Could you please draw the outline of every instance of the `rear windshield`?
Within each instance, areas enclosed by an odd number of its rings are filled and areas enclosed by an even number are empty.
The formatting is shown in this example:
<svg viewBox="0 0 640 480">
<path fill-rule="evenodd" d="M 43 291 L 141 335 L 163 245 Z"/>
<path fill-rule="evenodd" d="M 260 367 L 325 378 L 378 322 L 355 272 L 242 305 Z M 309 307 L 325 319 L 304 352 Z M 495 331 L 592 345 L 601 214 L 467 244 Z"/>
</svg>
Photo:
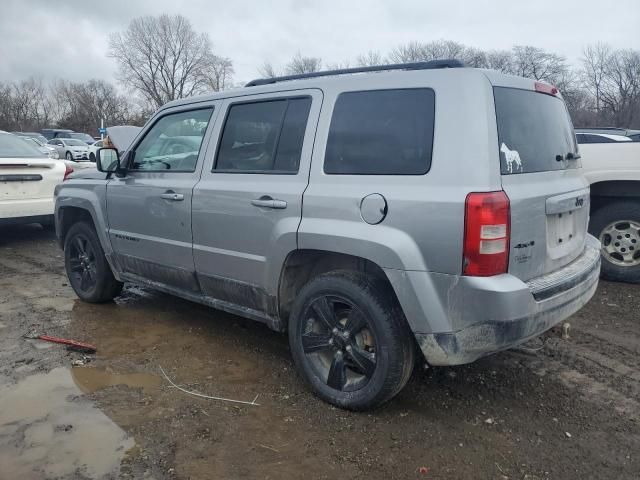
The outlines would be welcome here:
<svg viewBox="0 0 640 480">
<path fill-rule="evenodd" d="M 568 153 L 577 154 L 577 147 L 572 125 L 565 104 L 560 98 L 532 91 L 503 87 L 494 87 L 494 95 L 497 121 L 501 170 L 502 175 L 559 170 L 578 167 L 577 162 L 564 160 Z"/>
<path fill-rule="evenodd" d="M 0 133 L 0 158 L 20 158 L 43 157 L 44 155 L 34 146 L 26 141 L 26 140 L 14 135 L 8 134 Z"/>
</svg>

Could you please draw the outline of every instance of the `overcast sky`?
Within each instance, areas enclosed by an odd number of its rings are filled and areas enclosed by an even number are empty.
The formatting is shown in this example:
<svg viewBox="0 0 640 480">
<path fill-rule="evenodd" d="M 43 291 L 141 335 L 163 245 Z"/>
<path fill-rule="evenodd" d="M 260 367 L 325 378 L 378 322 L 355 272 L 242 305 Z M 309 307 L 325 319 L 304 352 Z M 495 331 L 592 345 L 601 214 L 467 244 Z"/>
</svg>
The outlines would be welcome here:
<svg viewBox="0 0 640 480">
<path fill-rule="evenodd" d="M 533 45 L 564 55 L 573 63 L 577 63 L 584 45 L 601 41 L 618 48 L 640 49 L 640 0 L 618 0 L 613 3 L 591 0 L 439 0 L 300 1 L 186 0 L 2 0 L 0 4 L 0 81 L 12 81 L 35 75 L 44 79 L 63 78 L 77 81 L 98 78 L 115 81 L 116 65 L 106 56 L 109 34 L 124 29 L 133 17 L 165 13 L 179 13 L 190 19 L 196 30 L 210 34 L 215 53 L 232 58 L 236 72 L 234 81 L 243 82 L 258 76 L 257 68 L 265 61 L 282 66 L 299 50 L 303 55 L 320 57 L 325 64 L 352 60 L 359 54 L 373 49 L 385 53 L 392 47 L 412 40 L 425 42 L 440 39 L 448 39 L 484 49 L 508 49 L 514 44 Z"/>
</svg>

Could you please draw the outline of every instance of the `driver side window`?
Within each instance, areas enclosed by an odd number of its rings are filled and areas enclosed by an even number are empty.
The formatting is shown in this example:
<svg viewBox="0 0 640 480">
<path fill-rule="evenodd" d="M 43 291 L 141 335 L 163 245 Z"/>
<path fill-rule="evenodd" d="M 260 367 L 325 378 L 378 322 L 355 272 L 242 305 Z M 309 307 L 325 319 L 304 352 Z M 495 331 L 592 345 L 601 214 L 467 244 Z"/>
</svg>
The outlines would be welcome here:
<svg viewBox="0 0 640 480">
<path fill-rule="evenodd" d="M 131 170 L 150 171 L 167 171 L 194 172 L 203 138 L 214 108 L 201 109 L 170 114 L 160 118 L 151 128 L 135 149 Z"/>
</svg>

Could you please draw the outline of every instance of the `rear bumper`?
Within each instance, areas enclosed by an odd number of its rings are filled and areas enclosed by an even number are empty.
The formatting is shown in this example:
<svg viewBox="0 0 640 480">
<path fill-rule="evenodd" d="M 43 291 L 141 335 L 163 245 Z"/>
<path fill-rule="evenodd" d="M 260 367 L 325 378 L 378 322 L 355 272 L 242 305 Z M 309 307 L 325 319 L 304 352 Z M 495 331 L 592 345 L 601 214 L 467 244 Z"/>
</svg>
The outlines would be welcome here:
<svg viewBox="0 0 640 480">
<path fill-rule="evenodd" d="M 16 199 L 0 201 L 0 222 L 5 224 L 10 223 L 25 223 L 24 221 L 19 221 L 19 219 L 38 216 L 52 216 L 54 212 L 54 204 L 53 195 L 49 198 L 23 199 Z M 27 222 L 26 223 L 32 223 L 37 221 Z"/>
<path fill-rule="evenodd" d="M 421 333 L 414 330 L 417 341 L 428 363 L 432 365 L 455 365 L 469 363 L 489 354 L 513 347 L 541 334 L 564 320 L 579 310 L 591 299 L 597 287 L 600 270 L 600 243 L 589 235 L 584 253 L 570 264 L 556 271 L 525 283 L 510 275 L 483 278 L 459 277 L 444 290 L 438 287 L 440 303 L 451 327 L 449 331 L 444 330 Z"/>
</svg>

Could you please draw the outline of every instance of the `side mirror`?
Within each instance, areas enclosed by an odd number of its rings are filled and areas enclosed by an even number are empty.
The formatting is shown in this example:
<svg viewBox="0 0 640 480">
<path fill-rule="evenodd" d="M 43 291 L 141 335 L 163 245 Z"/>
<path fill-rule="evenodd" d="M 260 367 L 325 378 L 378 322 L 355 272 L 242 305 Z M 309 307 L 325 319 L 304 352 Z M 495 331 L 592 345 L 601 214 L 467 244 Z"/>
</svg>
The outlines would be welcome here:
<svg viewBox="0 0 640 480">
<path fill-rule="evenodd" d="M 116 148 L 107 147 L 105 148 L 99 148 L 96 153 L 96 167 L 98 171 L 108 173 L 112 173 L 121 170 L 119 152 Z"/>
</svg>

